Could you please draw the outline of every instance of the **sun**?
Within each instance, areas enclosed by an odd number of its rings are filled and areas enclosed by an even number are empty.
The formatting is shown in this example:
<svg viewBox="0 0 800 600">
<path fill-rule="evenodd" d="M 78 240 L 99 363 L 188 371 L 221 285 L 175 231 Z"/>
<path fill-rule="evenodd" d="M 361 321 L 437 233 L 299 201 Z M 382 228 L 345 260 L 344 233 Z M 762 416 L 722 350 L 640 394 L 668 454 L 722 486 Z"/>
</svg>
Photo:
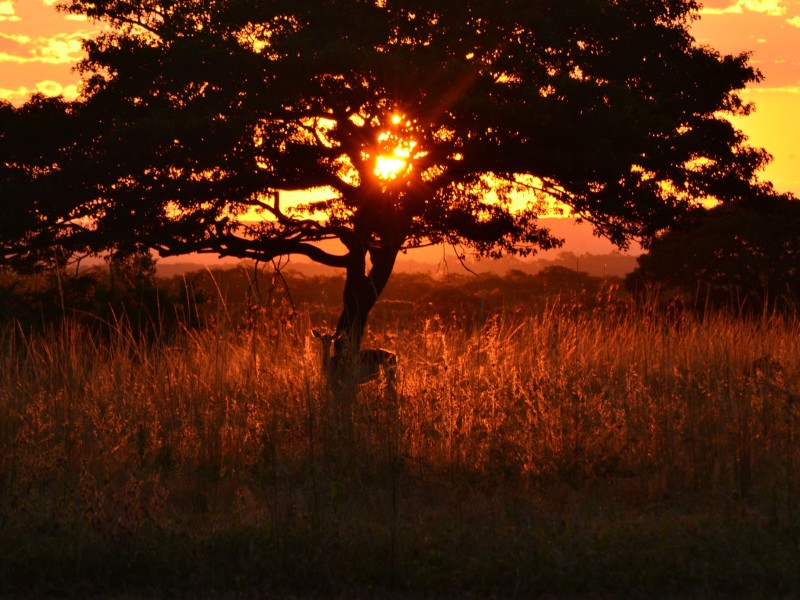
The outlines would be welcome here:
<svg viewBox="0 0 800 600">
<path fill-rule="evenodd" d="M 397 147 L 392 154 L 386 155 L 379 155 L 376 160 L 376 164 L 374 172 L 377 177 L 384 180 L 392 180 L 397 178 L 403 174 L 409 167 L 408 160 L 411 154 Z"/>
<path fill-rule="evenodd" d="M 395 180 L 411 172 L 413 159 L 419 156 L 417 149 L 417 142 L 410 137 L 404 129 L 411 125 L 403 116 L 395 113 L 391 115 L 389 128 L 378 136 L 378 144 L 379 152 L 375 159 L 374 174 L 380 179 L 387 181 Z"/>
</svg>

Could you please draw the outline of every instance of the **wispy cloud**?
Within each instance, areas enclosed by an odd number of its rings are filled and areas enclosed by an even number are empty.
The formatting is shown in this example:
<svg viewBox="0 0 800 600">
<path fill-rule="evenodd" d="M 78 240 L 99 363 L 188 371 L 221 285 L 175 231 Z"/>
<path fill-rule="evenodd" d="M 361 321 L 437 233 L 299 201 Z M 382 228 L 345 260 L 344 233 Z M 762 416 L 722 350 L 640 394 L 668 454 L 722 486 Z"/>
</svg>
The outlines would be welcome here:
<svg viewBox="0 0 800 600">
<path fill-rule="evenodd" d="M 21 19 L 16 13 L 12 0 L 0 0 L 0 22 L 5 21 L 20 21 Z"/>
<path fill-rule="evenodd" d="M 745 12 L 750 12 L 766 14 L 772 16 L 781 16 L 785 15 L 788 9 L 786 0 L 736 0 L 731 4 L 724 7 L 703 7 L 700 11 L 702 15 L 737 14 L 742 14 Z"/>
<path fill-rule="evenodd" d="M 82 41 L 87 38 L 89 34 L 79 32 L 75 33 L 58 34 L 50 37 L 40 37 L 34 38 L 24 35 L 13 35 L 0 33 L 0 39 L 15 43 L 18 47 L 0 51 L 0 63 L 4 62 L 20 64 L 36 63 L 55 64 L 75 64 L 83 58 Z"/>
<path fill-rule="evenodd" d="M 7 34 L 0 32 L 0 40 L 7 40 L 15 43 L 24 45 L 32 43 L 32 39 L 30 36 L 22 34 Z"/>
<path fill-rule="evenodd" d="M 743 94 L 756 94 L 773 93 L 796 94 L 800 94 L 800 85 L 786 85 L 788 86 L 766 87 L 753 87 L 743 90 Z"/>
</svg>

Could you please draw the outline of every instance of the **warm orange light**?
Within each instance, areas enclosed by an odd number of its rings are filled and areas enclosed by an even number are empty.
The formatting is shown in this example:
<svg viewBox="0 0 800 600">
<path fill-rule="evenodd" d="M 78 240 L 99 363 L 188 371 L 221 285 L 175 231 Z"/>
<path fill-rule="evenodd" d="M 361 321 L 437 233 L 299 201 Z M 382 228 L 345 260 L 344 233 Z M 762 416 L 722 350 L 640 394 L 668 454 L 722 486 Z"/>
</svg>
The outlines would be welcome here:
<svg viewBox="0 0 800 600">
<path fill-rule="evenodd" d="M 378 150 L 375 160 L 374 174 L 379 178 L 388 181 L 396 179 L 407 174 L 412 168 L 412 161 L 422 155 L 417 150 L 417 142 L 411 138 L 408 129 L 412 124 L 403 114 L 393 113 L 389 118 L 391 126 L 378 136 Z"/>
<path fill-rule="evenodd" d="M 382 179 L 389 180 L 394 179 L 400 175 L 407 167 L 407 159 L 394 154 L 389 156 L 383 155 L 378 156 L 376 162 L 376 166 L 374 171 L 375 175 Z"/>
</svg>

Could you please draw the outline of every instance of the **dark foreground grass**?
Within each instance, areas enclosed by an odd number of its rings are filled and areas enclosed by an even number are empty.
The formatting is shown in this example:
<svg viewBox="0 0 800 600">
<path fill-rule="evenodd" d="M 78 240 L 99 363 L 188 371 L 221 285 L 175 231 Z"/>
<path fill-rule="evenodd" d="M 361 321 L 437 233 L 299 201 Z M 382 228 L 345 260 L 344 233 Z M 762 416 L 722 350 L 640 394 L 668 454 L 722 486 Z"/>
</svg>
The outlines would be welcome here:
<svg viewBox="0 0 800 600">
<path fill-rule="evenodd" d="M 31 520 L 4 523 L 0 540 L 0 594 L 8 596 L 252 597 L 326 597 L 667 598 L 792 598 L 800 592 L 800 555 L 797 532 L 774 516 L 744 502 L 694 504 L 695 499 L 663 499 L 661 503 L 635 507 L 624 495 L 624 486 L 592 484 L 579 491 L 559 485 L 523 492 L 516 486 L 444 478 L 419 481 L 398 469 L 392 482 L 319 478 L 250 495 L 247 501 L 261 505 L 246 518 L 235 514 L 237 502 L 227 504 L 232 513 L 202 511 L 180 522 L 153 521 L 131 531 L 91 527 L 85 515 L 56 514 L 59 506 L 30 506 Z"/>
<path fill-rule="evenodd" d="M 792 533 L 752 519 L 710 517 L 693 514 L 644 515 L 633 520 L 617 518 L 558 520 L 524 512 L 496 526 L 490 513 L 483 522 L 463 522 L 422 514 L 406 515 L 393 524 L 370 514 L 327 519 L 324 530 L 275 531 L 268 527 L 193 527 L 191 532 L 144 530 L 127 539 L 105 540 L 88 530 L 19 532 L 10 527 L 3 533 L 3 593 L 66 596 L 129 593 L 190 596 L 199 593 L 254 592 L 315 597 L 338 597 L 379 595 L 511 597 L 573 596 L 684 597 L 792 597 L 800 588 L 800 559 Z"/>
</svg>

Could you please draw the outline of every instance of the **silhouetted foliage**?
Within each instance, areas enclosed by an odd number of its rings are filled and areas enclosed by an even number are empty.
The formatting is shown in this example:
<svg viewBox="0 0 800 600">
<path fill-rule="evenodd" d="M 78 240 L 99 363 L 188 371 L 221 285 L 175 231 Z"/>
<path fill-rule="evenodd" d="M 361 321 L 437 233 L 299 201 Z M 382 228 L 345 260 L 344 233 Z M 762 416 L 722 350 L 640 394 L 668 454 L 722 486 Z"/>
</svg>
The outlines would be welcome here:
<svg viewBox="0 0 800 600">
<path fill-rule="evenodd" d="M 266 261 L 285 254 L 300 254 L 346 272 L 343 308 L 337 327 L 357 348 L 370 311 L 389 280 L 398 252 L 408 247 L 445 242 L 480 255 L 524 254 L 559 244 L 536 220 L 556 198 L 621 246 L 633 237 L 650 238 L 688 210 L 697 196 L 733 200 L 750 196 L 767 153 L 750 147 L 722 113 L 747 113 L 736 91 L 761 77 L 744 55 L 724 55 L 696 43 L 687 28 L 699 8 L 694 0 L 496 0 L 387 0 L 67 0 L 65 11 L 99 20 L 107 29 L 85 44 L 82 97 L 75 103 L 35 96 L 21 108 L 0 105 L 0 255 L 5 262 L 22 267 L 64 261 L 71 253 L 158 251 L 162 256 L 201 252 Z M 326 194 L 296 210 L 280 201 L 279 192 L 324 189 Z M 399 157 L 406 161 L 392 178 L 382 178 L 376 170 L 381 157 Z M 512 210 L 512 198 L 527 193 L 527 207 Z M 340 243 L 340 251 L 317 245 L 330 239 Z"/>
<path fill-rule="evenodd" d="M 683 223 L 654 242 L 649 252 L 638 259 L 639 267 L 627 278 L 629 288 L 645 285 L 660 286 L 665 294 L 701 309 L 708 305 L 759 311 L 764 309 L 795 307 L 800 299 L 800 201 L 791 197 L 773 197 L 759 201 L 716 207 Z"/>
<path fill-rule="evenodd" d="M 197 306 L 204 299 L 187 286 L 163 286 L 156 280 L 155 261 L 149 254 L 115 257 L 106 268 L 93 267 L 70 273 L 63 270 L 37 274 L 19 274 L 6 269 L 0 270 L 0 322 L 16 322 L 26 329 L 30 327 L 50 327 L 68 319 L 81 321 L 93 328 L 102 331 L 119 331 L 121 326 L 124 331 L 152 335 L 160 335 L 173 332 L 177 326 L 194 326 L 198 324 Z"/>
<path fill-rule="evenodd" d="M 309 316 L 315 324 L 326 324 L 338 316 L 342 279 L 340 275 L 307 277 L 291 271 L 278 274 L 244 263 L 234 268 L 204 269 L 166 278 L 156 278 L 151 257 L 135 256 L 108 268 L 94 267 L 70 274 L 66 272 L 22 275 L 0 270 L 0 323 L 14 321 L 27 325 L 55 325 L 67 317 L 104 329 L 121 323 L 134 331 L 169 332 L 175 327 L 212 327 L 223 321 L 226 326 L 256 328 L 289 323 L 298 312 Z M 616 277 L 601 278 L 561 267 L 550 267 L 537 274 L 512 271 L 503 276 L 495 274 L 452 274 L 439 278 L 423 273 L 398 273 L 392 279 L 374 310 L 376 325 L 394 330 L 417 327 L 415 321 L 438 316 L 454 324 L 477 324 L 504 313 L 537 314 L 557 302 L 566 301 L 576 308 L 589 309 L 599 303 L 607 306 L 611 298 L 625 302 L 629 296 L 618 290 L 622 280 Z"/>
</svg>

